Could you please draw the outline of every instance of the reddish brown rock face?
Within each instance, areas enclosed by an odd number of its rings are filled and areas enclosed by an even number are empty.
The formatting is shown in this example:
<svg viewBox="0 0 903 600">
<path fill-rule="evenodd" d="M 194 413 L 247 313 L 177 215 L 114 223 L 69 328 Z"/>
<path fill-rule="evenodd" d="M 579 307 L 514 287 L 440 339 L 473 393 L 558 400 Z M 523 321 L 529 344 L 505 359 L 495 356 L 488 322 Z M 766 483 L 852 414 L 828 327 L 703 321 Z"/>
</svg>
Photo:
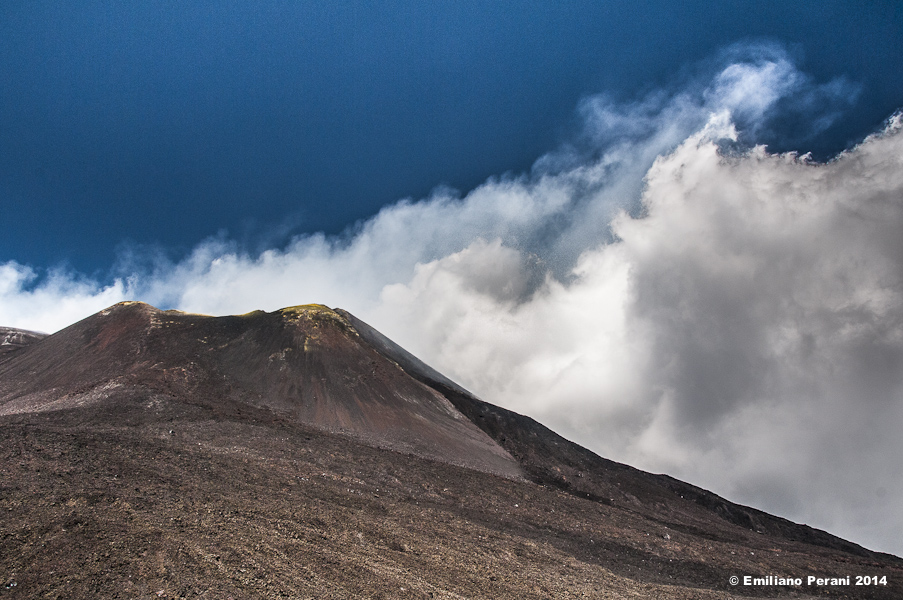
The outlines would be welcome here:
<svg viewBox="0 0 903 600">
<path fill-rule="evenodd" d="M 479 400 L 347 312 L 311 305 L 223 318 L 159 310 L 142 303 L 120 303 L 51 336 L 3 329 L 0 338 L 9 341 L 0 356 L 0 574 L 0 597 L 417 598 L 720 598 L 741 596 L 903 598 L 903 560 L 865 549 L 823 532 L 735 504 L 682 482 L 603 459 L 528 418 Z M 887 584 L 864 587 L 731 586 L 730 576 L 841 577 L 848 574 L 886 578 Z"/>
<path fill-rule="evenodd" d="M 0 414 L 55 410 L 118 398 L 161 394 L 220 409 L 245 407 L 269 410 L 278 418 L 345 434 L 378 447 L 392 449 L 519 479 L 524 474 L 515 460 L 500 446 L 466 418 L 440 393 L 409 376 L 401 367 L 372 348 L 344 316 L 324 306 L 312 305 L 288 308 L 273 313 L 255 312 L 240 316 L 215 317 L 160 310 L 142 303 L 120 303 L 56 334 L 39 346 L 0 365 Z"/>
</svg>

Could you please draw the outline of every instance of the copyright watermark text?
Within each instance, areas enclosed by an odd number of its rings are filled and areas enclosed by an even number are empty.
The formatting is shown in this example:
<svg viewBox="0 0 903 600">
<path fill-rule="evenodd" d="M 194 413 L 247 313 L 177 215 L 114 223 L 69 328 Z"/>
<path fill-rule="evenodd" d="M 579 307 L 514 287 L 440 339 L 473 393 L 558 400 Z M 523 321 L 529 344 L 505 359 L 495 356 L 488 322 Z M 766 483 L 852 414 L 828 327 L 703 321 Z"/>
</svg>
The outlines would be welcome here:
<svg viewBox="0 0 903 600">
<path fill-rule="evenodd" d="M 731 586 L 781 586 L 804 587 L 836 587 L 859 586 L 884 586 L 888 584 L 886 576 L 872 576 L 864 575 L 858 576 L 820 577 L 816 576 L 796 577 L 780 575 L 754 576 L 746 575 L 742 577 L 732 576 L 728 580 Z"/>
</svg>

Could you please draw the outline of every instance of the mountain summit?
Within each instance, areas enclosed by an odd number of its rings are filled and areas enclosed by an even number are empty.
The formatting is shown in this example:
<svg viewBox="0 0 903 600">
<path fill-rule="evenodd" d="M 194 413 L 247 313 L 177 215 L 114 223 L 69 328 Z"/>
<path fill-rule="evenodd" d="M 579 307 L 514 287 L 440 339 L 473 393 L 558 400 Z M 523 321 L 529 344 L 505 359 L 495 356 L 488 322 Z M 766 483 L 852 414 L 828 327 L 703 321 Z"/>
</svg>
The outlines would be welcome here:
<svg viewBox="0 0 903 600">
<path fill-rule="evenodd" d="M 268 411 L 275 418 L 344 434 L 366 443 L 515 478 L 523 476 L 518 463 L 483 431 L 461 415 L 443 395 L 406 374 L 398 364 L 375 349 L 352 325 L 350 315 L 319 305 L 296 306 L 271 313 L 256 311 L 242 316 L 216 317 L 161 310 L 140 302 L 125 302 L 106 309 L 50 337 L 41 346 L 0 368 L 0 414 L 43 411 L 98 404 L 124 418 L 147 419 L 173 405 L 187 403 L 237 415 L 243 410 Z"/>
<path fill-rule="evenodd" d="M 323 597 L 501 598 L 596 597 L 725 598 L 725 594 L 897 598 L 903 582 L 903 560 L 864 549 L 827 533 L 733 503 L 692 485 L 603 459 L 524 416 L 481 401 L 348 312 L 315 304 L 223 318 L 161 310 L 140 302 L 125 301 L 49 336 L 4 328 L 0 368 L 0 442 L 5 464 L 0 509 L 8 517 L 0 528 L 0 567 L 9 576 L 0 592 L 22 597 Z M 831 579 L 845 574 L 876 577 L 880 585 L 730 585 L 732 575 L 808 577 Z"/>
</svg>

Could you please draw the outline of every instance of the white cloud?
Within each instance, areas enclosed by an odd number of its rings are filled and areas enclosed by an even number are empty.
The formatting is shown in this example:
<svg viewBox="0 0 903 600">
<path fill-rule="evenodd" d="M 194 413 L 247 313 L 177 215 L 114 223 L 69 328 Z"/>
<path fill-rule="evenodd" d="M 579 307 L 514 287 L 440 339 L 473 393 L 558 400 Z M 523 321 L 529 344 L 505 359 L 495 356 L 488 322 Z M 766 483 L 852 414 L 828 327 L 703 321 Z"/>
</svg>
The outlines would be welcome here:
<svg viewBox="0 0 903 600">
<path fill-rule="evenodd" d="M 516 302 L 502 292 L 524 281 L 523 256 L 501 243 L 478 240 L 460 252 L 419 266 L 411 281 L 385 287 L 374 320 L 436 366 L 491 401 L 534 416 L 609 457 L 681 476 L 737 500 L 771 509 L 877 547 L 898 552 L 903 513 L 886 499 L 903 495 L 898 459 L 903 447 L 897 428 L 903 413 L 903 219 L 903 141 L 900 117 L 886 131 L 824 166 L 790 155 L 770 155 L 762 147 L 729 158 L 718 151 L 719 136 L 733 133 L 717 114 L 710 125 L 648 169 L 640 217 L 621 212 L 611 223 L 616 240 L 585 249 L 566 284 L 549 278 L 526 301 Z"/>
<path fill-rule="evenodd" d="M 393 204 L 343 238 L 304 235 L 285 248 L 248 256 L 223 239 L 204 242 L 185 261 L 105 286 L 58 273 L 36 280 L 32 270 L 12 262 L 0 266 L 0 312 L 6 325 L 53 330 L 130 295 L 162 306 L 221 315 L 314 302 L 347 308 L 486 400 L 529 414 L 607 457 L 678 476 L 740 501 L 824 528 L 874 548 L 903 553 L 903 511 L 888 499 L 903 497 L 898 457 L 903 455 L 903 442 L 896 429 L 903 416 L 903 204 L 903 136 L 899 117 L 883 132 L 827 164 L 813 164 L 804 157 L 771 154 L 761 147 L 738 152 L 736 139 L 767 122 L 775 108 L 792 94 L 811 111 L 816 99 L 851 93 L 842 81 L 816 87 L 776 49 L 754 48 L 754 59 L 730 63 L 705 85 L 695 84 L 678 94 L 657 93 L 635 104 L 620 105 L 602 97 L 587 99 L 580 107 L 587 121 L 586 139 L 539 160 L 530 175 L 491 180 L 461 198 L 441 189 L 428 199 Z M 807 116 L 821 128 L 832 116 L 820 111 Z"/>
<path fill-rule="evenodd" d="M 50 271 L 45 277 L 39 280 L 36 272 L 31 268 L 12 261 L 0 264 L 0 315 L 5 325 L 46 332 L 54 332 L 112 304 L 126 299 L 126 285 L 119 279 L 105 286 L 58 270 Z"/>
</svg>

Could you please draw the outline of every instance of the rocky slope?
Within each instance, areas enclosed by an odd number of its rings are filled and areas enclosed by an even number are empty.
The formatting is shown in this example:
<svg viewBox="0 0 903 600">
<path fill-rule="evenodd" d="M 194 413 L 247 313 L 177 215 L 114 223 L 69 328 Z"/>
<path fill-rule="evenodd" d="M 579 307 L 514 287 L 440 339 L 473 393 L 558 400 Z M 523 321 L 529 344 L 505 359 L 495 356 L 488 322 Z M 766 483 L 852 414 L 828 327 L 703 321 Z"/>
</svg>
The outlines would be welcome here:
<svg viewBox="0 0 903 600">
<path fill-rule="evenodd" d="M 33 337 L 0 355 L 0 562 L 0 597 L 45 598 L 548 598 L 903 597 L 903 561 L 730 501 L 669 477 L 650 474 L 598 457 L 528 418 L 481 401 L 348 313 L 316 305 L 217 318 L 156 309 L 141 303 L 121 303 L 47 338 Z M 730 585 L 731 576 L 876 576 L 885 585 Z"/>
</svg>

